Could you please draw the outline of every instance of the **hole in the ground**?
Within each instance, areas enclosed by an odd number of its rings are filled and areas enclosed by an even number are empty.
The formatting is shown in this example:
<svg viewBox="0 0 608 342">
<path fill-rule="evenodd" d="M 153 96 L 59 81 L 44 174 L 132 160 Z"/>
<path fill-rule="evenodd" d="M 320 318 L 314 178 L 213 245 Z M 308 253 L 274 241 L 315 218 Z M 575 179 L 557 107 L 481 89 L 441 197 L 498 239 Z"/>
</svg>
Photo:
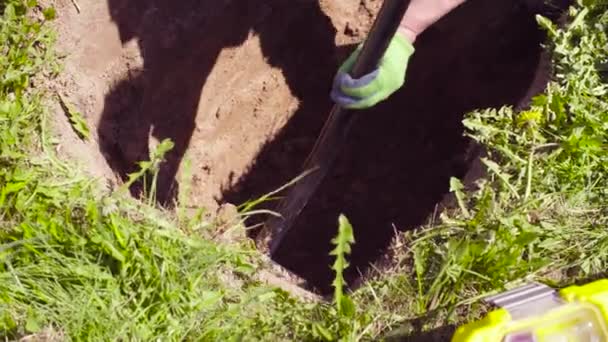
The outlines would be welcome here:
<svg viewBox="0 0 608 342">
<path fill-rule="evenodd" d="M 277 188 L 298 174 L 331 107 L 329 88 L 338 63 L 353 47 L 343 49 L 335 47 L 336 29 L 317 1 L 253 0 L 228 1 L 108 0 L 109 8 L 123 43 L 135 37 L 143 59 L 143 68 L 120 81 L 107 96 L 98 129 L 101 149 L 111 167 L 123 177 L 135 170 L 135 162 L 148 156 L 148 133 L 158 139 L 170 138 L 176 143 L 162 167 L 157 186 L 159 202 L 169 203 L 178 190 L 175 175 L 188 148 L 203 161 L 195 165 L 193 186 L 201 193 L 234 203 L 242 203 Z M 406 85 L 388 101 L 364 113 L 352 133 L 349 145 L 299 219 L 295 228 L 276 257 L 276 261 L 303 277 L 322 292 L 327 291 L 332 278 L 329 240 L 335 235 L 338 214 L 344 212 L 354 224 L 356 241 L 346 278 L 351 281 L 384 251 L 394 234 L 394 228 L 410 229 L 422 223 L 447 191 L 449 176 L 462 177 L 468 169 L 467 142 L 462 136 L 461 115 L 472 109 L 522 103 L 544 87 L 549 66 L 541 59 L 544 36 L 535 22 L 534 14 L 546 8 L 531 6 L 538 1 L 498 1 L 471 0 L 425 33 L 418 41 L 416 55 L 410 63 Z M 271 69 L 260 73 L 252 65 L 262 61 L 281 71 L 291 97 L 273 92 L 281 89 Z M 261 136 L 273 136 L 251 162 L 254 153 L 247 153 Z M 247 46 L 252 31 L 257 38 L 263 59 Z M 276 136 L 270 128 L 285 118 L 290 118 Z M 246 52 L 229 52 L 234 46 Z M 217 72 L 219 60 L 226 61 Z M 224 181 L 213 183 L 213 176 Z"/>
<path fill-rule="evenodd" d="M 405 86 L 388 101 L 363 114 L 352 132 L 348 146 L 303 212 L 275 256 L 276 261 L 307 280 L 321 293 L 328 293 L 333 277 L 330 240 L 337 233 L 337 217 L 344 212 L 353 223 L 356 239 L 346 277 L 352 283 L 385 251 L 397 230 L 412 229 L 425 221 L 448 190 L 450 176 L 463 177 L 471 161 L 461 122 L 464 113 L 478 108 L 525 105 L 532 95 L 542 90 L 548 79 L 550 66 L 544 57 L 541 45 L 545 37 L 538 27 L 534 15 L 541 8 L 517 1 L 470 1 L 429 30 L 418 41 L 416 54 L 410 64 Z M 303 162 L 302 153 L 311 149 L 318 126 L 312 128 L 304 122 L 315 121 L 316 115 L 294 117 L 276 139 L 264 147 L 254 166 L 235 188 L 225 193 L 225 200 L 240 202 L 273 189 L 297 174 L 297 166 Z"/>
</svg>

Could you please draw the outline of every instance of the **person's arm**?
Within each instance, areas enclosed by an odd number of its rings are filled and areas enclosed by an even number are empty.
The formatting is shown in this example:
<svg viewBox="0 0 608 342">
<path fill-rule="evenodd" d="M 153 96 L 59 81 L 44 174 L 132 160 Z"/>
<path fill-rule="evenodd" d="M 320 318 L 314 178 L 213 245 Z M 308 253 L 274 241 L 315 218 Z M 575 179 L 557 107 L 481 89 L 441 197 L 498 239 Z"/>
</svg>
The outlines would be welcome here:
<svg viewBox="0 0 608 342">
<path fill-rule="evenodd" d="M 363 109 L 371 107 L 386 99 L 403 86 L 409 61 L 415 50 L 413 44 L 419 34 L 465 1 L 466 0 L 412 0 L 401 22 L 399 29 L 390 44 L 376 71 L 364 76 L 359 79 L 354 79 L 348 74 L 358 55 L 358 49 L 344 62 L 337 72 L 331 94 L 332 99 L 343 107 L 353 109 Z"/>
<path fill-rule="evenodd" d="M 408 39 L 412 43 L 414 43 L 418 35 L 425 31 L 427 28 L 435 23 L 465 1 L 466 0 L 412 0 L 401 22 L 398 32 Z"/>
</svg>

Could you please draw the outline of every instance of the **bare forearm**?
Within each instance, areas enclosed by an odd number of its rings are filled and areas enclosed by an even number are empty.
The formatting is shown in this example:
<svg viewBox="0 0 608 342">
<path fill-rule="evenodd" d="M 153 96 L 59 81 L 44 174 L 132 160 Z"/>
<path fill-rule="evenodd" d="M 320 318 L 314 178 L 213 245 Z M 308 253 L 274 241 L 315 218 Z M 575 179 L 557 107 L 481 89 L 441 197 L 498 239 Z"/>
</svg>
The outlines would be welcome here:
<svg viewBox="0 0 608 342">
<path fill-rule="evenodd" d="M 398 32 L 406 37 L 412 43 L 416 40 L 417 36 L 429 27 L 461 4 L 467 0 L 411 0 L 409 7 L 401 22 Z"/>
</svg>

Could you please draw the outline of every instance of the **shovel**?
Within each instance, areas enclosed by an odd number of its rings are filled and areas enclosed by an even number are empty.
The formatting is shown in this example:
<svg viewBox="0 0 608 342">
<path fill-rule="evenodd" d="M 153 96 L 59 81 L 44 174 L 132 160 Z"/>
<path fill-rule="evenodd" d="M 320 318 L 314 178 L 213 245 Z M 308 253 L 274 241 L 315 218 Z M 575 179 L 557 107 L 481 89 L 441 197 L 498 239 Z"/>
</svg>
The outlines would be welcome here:
<svg viewBox="0 0 608 342">
<path fill-rule="evenodd" d="M 284 239 L 326 175 L 347 140 L 349 130 L 357 116 L 354 111 L 343 108 L 336 104 L 331 111 L 311 152 L 304 163 L 304 176 L 291 187 L 286 197 L 281 200 L 275 210 L 278 216 L 273 216 L 265 222 L 263 229 L 256 240 L 258 247 L 265 252 L 269 252 L 271 259 Z M 410 0 L 384 0 L 378 15 L 350 73 L 353 78 L 357 79 L 375 70 L 384 54 L 391 40 L 396 33 L 400 23 L 409 5 Z"/>
</svg>

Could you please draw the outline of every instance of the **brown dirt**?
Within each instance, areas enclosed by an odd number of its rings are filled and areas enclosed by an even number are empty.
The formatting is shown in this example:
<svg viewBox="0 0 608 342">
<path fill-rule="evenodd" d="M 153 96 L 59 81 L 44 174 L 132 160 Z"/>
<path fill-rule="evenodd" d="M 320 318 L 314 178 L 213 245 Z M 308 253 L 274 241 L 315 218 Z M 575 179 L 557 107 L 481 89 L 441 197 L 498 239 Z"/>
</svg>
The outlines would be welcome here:
<svg viewBox="0 0 608 342">
<path fill-rule="evenodd" d="M 119 179 L 134 170 L 134 161 L 145 159 L 153 142 L 171 138 L 176 144 L 163 165 L 158 183 L 159 201 L 169 205 L 180 188 L 176 180 L 185 159 L 191 161 L 191 182 L 188 205 L 216 210 L 223 201 L 239 204 L 275 189 L 298 174 L 332 104 L 328 96 L 334 72 L 341 61 L 367 33 L 381 0 L 77 0 L 82 12 L 78 13 L 71 0 L 54 0 L 59 14 L 60 49 L 67 53 L 62 90 L 83 113 L 96 132 L 99 151 L 88 149 L 93 161 L 103 157 Z M 449 176 L 463 177 L 468 168 L 467 142 L 462 136 L 461 117 L 469 110 L 506 104 L 521 105 L 544 86 L 547 65 L 542 63 L 540 44 L 543 38 L 534 21 L 535 1 L 495 1 L 471 0 L 420 37 L 417 52 L 410 65 L 405 87 L 388 101 L 364 113 L 352 134 L 350 143 L 319 192 L 304 211 L 294 235 L 276 259 L 324 291 L 330 278 L 329 240 L 335 233 L 338 213 L 345 212 L 355 226 L 357 243 L 352 256 L 351 280 L 384 250 L 396 229 L 408 229 L 422 223 L 447 191 Z M 89 162 L 94 169 L 99 162 Z"/>
<path fill-rule="evenodd" d="M 106 1 L 78 0 L 80 14 L 70 0 L 54 0 L 59 13 L 60 49 L 66 52 L 66 74 L 63 81 L 64 91 L 85 114 L 92 127 L 96 127 L 102 152 L 113 170 L 121 176 L 134 170 L 133 161 L 147 158 L 150 141 L 171 138 L 176 145 L 160 175 L 159 198 L 164 202 L 170 202 L 178 189 L 175 177 L 185 155 L 192 161 L 193 181 L 189 204 L 215 209 L 222 197 L 222 189 L 229 189 L 244 174 L 258 153 L 262 144 L 272 138 L 297 113 L 315 113 L 318 118 L 329 104 L 328 92 L 332 74 L 343 55 L 335 45 L 358 39 L 344 34 L 337 36 L 334 25 L 360 31 L 372 21 L 371 14 L 380 2 L 371 0 L 369 6 L 352 0 L 325 4 L 307 0 L 231 1 L 110 0 Z M 333 22 L 326 13 L 335 13 Z M 313 125 L 321 124 L 310 118 Z M 313 98 L 321 101 L 306 101 Z"/>
</svg>

